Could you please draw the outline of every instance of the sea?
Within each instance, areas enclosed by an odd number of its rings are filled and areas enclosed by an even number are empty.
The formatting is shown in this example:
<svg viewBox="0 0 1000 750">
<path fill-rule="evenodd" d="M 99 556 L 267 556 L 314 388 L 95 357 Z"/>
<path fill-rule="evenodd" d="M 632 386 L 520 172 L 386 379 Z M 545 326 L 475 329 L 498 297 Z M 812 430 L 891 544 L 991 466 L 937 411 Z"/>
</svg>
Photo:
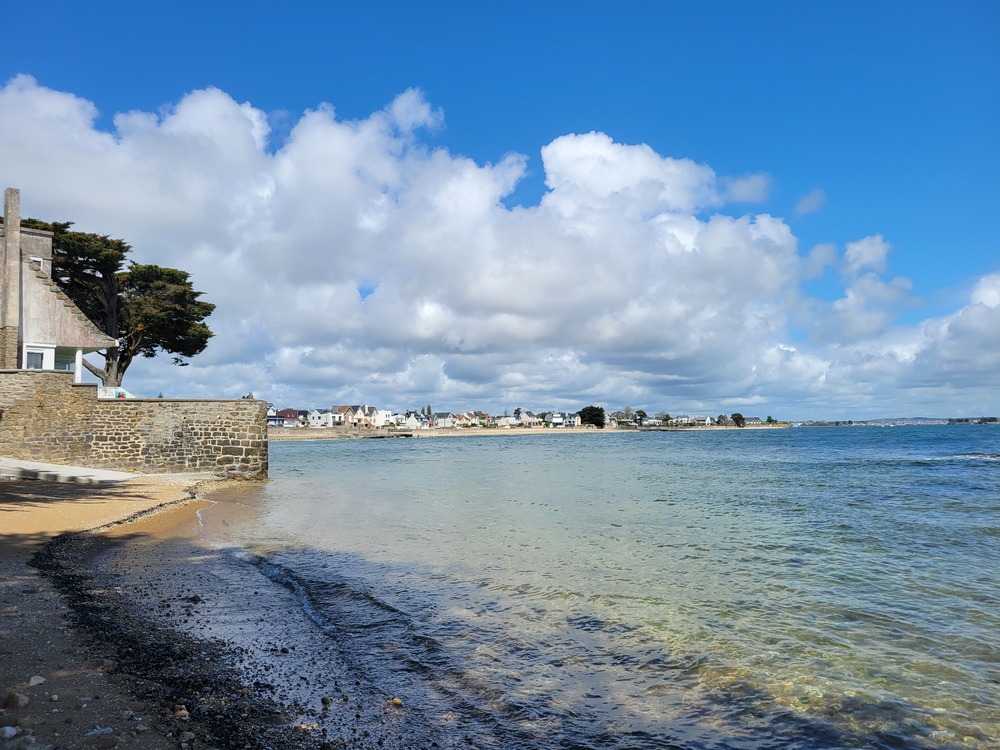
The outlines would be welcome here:
<svg viewBox="0 0 1000 750">
<path fill-rule="evenodd" d="M 1000 748 L 1000 428 L 988 424 L 651 432 L 493 434 L 460 438 L 271 442 L 269 483 L 233 492 L 200 512 L 199 529 L 227 561 L 230 596 L 279 586 L 287 595 L 285 609 L 268 613 L 269 628 L 290 621 L 284 640 L 321 676 L 324 654 L 385 699 L 397 698 L 427 735 L 440 734 L 439 746 L 549 749 Z M 331 691 L 331 686 L 301 670 L 298 695 Z"/>
</svg>

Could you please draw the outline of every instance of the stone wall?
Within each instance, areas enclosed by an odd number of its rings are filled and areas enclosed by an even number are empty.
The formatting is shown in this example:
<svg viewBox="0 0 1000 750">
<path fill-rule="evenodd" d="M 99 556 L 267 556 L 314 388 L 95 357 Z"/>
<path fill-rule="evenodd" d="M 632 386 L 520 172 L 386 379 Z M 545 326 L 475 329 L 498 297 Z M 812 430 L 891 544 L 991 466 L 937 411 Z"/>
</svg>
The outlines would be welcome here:
<svg viewBox="0 0 1000 750">
<path fill-rule="evenodd" d="M 18 339 L 18 329 L 15 327 L 0 327 L 0 369 L 7 367 L 15 368 L 19 365 L 18 361 L 20 350 Z"/>
<path fill-rule="evenodd" d="M 98 399 L 95 384 L 73 384 L 72 373 L 35 370 L 0 371 L 0 455 L 29 460 L 151 474 L 162 473 L 206 472 L 225 477 L 255 479 L 266 478 L 268 466 L 266 402 L 255 400 Z"/>
</svg>

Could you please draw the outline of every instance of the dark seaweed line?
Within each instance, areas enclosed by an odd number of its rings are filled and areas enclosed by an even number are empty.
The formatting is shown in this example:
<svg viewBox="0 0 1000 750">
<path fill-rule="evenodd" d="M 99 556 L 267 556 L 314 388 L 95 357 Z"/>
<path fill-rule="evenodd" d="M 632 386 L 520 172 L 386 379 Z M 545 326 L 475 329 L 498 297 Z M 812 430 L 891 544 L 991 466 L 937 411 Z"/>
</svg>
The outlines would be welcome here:
<svg viewBox="0 0 1000 750">
<path fill-rule="evenodd" d="M 173 705 L 185 705 L 194 723 L 222 750 L 249 748 L 253 750 L 294 750 L 322 747 L 324 742 L 292 727 L 282 706 L 262 695 L 256 694 L 238 677 L 235 652 L 224 642 L 192 638 L 138 615 L 117 594 L 101 586 L 83 563 L 98 548 L 100 540 L 85 532 L 63 534 L 42 545 L 29 562 L 53 583 L 71 610 L 72 624 L 86 637 L 89 653 L 113 660 L 112 672 L 135 678 L 136 697 L 162 707 L 154 721 L 160 730 L 178 732 L 181 726 L 191 729 L 191 722 L 182 724 L 173 717 Z"/>
</svg>

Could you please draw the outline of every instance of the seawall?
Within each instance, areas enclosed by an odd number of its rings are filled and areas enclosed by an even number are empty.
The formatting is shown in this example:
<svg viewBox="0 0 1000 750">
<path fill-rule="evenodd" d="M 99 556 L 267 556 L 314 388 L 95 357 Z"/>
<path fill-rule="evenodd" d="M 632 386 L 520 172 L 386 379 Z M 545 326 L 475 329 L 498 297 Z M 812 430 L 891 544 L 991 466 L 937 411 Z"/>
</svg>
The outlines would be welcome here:
<svg viewBox="0 0 1000 750">
<path fill-rule="evenodd" d="M 37 370 L 0 370 L 0 455 L 23 459 L 149 474 L 208 473 L 227 478 L 266 479 L 268 468 L 268 446 L 265 402 L 257 400 L 97 399 L 97 384 L 74 384 L 72 373 Z"/>
</svg>

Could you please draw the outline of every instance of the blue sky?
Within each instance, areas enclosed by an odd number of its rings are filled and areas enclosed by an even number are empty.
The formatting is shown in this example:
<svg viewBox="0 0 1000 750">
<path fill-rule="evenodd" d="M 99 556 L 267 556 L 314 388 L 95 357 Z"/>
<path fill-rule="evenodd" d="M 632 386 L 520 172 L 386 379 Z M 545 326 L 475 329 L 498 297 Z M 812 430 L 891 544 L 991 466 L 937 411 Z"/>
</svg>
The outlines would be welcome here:
<svg viewBox="0 0 1000 750">
<path fill-rule="evenodd" d="M 362 4 L 257 2 L 148 4 L 5 3 L 10 33 L 0 63 L 8 118 L 36 121 L 0 152 L 3 182 L 22 188 L 26 213 L 128 238 L 142 260 L 185 267 L 219 308 L 211 350 L 180 372 L 150 361 L 134 365 L 125 386 L 189 396 L 242 387 L 283 405 L 322 406 L 358 399 L 403 408 L 432 401 L 446 408 L 570 408 L 578 402 L 682 411 L 763 411 L 790 418 L 1000 412 L 998 311 L 989 304 L 1000 285 L 1000 234 L 995 217 L 1000 191 L 1000 10 L 995 3 L 681 4 L 653 3 Z M 234 281 L 224 265 L 237 257 L 261 271 L 241 274 L 268 305 L 266 247 L 205 227 L 203 243 L 153 233 L 160 213 L 188 212 L 184 186 L 210 180 L 235 195 L 250 176 L 278 185 L 258 207 L 277 240 L 270 249 L 302 263 L 337 267 L 337 276 L 297 282 L 317 302 L 314 313 L 342 321 L 290 334 L 299 317 L 264 316 L 226 301 Z M 781 228 L 777 287 L 752 276 L 771 266 L 755 229 L 743 238 L 764 254 L 755 260 L 735 236 L 725 239 L 721 260 L 689 243 L 705 262 L 675 264 L 643 243 L 690 236 L 678 214 L 706 230 L 714 217 L 776 219 Z M 319 111 L 357 135 L 409 92 L 417 92 L 382 141 L 349 163 L 373 194 L 355 201 L 343 163 L 331 164 L 327 177 L 293 182 L 288 165 L 340 159 L 337 134 L 304 139 L 304 114 Z M 137 197 L 120 211 L 65 190 L 77 145 L 111 133 L 105 156 L 120 166 L 114 187 Z M 415 205 L 443 181 L 493 181 L 475 218 L 432 240 Z M 244 103 L 268 135 L 245 153 L 204 152 L 164 139 L 175 125 L 218 133 Z M 573 305 L 547 304 L 561 286 L 547 271 L 566 262 L 565 285 L 584 289 L 588 258 L 593 273 L 609 276 L 590 296 L 614 300 L 592 315 Z M 56 128 L 29 103 L 51 95 L 76 112 Z M 394 206 L 371 237 L 354 234 L 381 195 Z M 705 289 L 744 291 L 738 273 L 749 274 L 747 298 L 714 308 Z M 156 122 L 139 138 L 115 118 L 129 112 L 144 112 Z M 670 201 L 677 161 L 699 199 Z M 495 276 L 487 304 L 465 291 L 477 280 L 466 268 Z M 174 164 L 178 172 L 153 189 L 143 169 Z M 661 187 L 659 199 L 618 203 L 651 181 Z M 328 297 L 365 289 L 350 310 Z M 392 315 L 431 322 L 401 333 Z M 329 243 L 310 256 L 280 243 Z M 741 327 L 767 309 L 769 331 Z M 360 353 L 365 366 L 334 365 L 348 351 Z M 305 203 L 316 208 L 277 215 L 278 206 Z M 48 143 L 63 163 L 39 163 Z M 456 245 L 429 263 L 431 245 Z M 209 90 L 226 100 L 210 102 L 191 93 Z M 950 362 L 947 370 L 928 372 L 928 360 Z M 327 235 L 308 223 L 331 217 Z M 740 363 L 719 363 L 720 346 Z M 530 306 L 512 300 L 521 294 L 541 300 Z M 629 303 L 637 283 L 652 286 Z M 256 328 L 258 347 L 242 343 Z M 587 247 L 566 239 L 584 232 Z"/>
</svg>

